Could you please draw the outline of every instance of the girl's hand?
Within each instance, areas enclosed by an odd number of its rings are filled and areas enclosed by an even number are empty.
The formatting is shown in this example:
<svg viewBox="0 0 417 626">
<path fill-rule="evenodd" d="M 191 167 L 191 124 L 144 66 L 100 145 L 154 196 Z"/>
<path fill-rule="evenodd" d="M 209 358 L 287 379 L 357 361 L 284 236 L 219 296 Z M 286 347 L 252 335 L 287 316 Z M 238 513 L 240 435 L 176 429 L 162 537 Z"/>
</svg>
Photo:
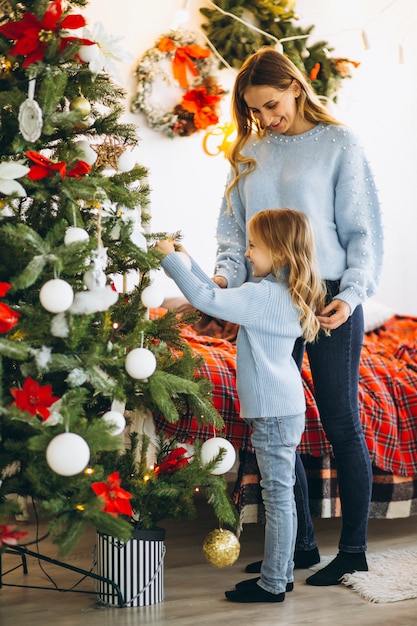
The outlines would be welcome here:
<svg viewBox="0 0 417 626">
<path fill-rule="evenodd" d="M 323 330 L 334 330 L 343 324 L 349 317 L 351 312 L 348 304 L 342 300 L 334 299 L 331 303 L 322 310 L 321 314 L 317 316 L 317 318 Z"/>
<path fill-rule="evenodd" d="M 155 247 L 155 248 L 165 255 L 171 254 L 172 253 L 176 251 L 173 241 L 167 240 L 163 240 L 156 242 Z"/>
</svg>

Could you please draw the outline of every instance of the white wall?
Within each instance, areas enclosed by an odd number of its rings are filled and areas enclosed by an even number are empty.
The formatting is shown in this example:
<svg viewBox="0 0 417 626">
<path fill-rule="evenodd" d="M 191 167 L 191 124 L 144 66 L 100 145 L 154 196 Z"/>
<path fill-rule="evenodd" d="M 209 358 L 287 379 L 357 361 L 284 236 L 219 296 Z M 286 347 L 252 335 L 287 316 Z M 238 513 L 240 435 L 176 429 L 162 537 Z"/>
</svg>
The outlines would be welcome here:
<svg viewBox="0 0 417 626">
<path fill-rule="evenodd" d="M 384 273 L 377 299 L 402 314 L 417 315 L 417 292 L 414 274 L 417 263 L 416 227 L 417 223 L 417 203 L 415 189 L 417 174 L 415 152 L 417 129 L 415 124 L 417 71 L 417 3 L 413 0 L 351 0 L 347 3 L 333 0 L 297 0 L 296 7 L 301 27 L 316 26 L 308 42 L 327 41 L 334 49 L 333 56 L 343 56 L 363 62 L 352 79 L 346 80 L 334 114 L 359 132 L 372 163 L 383 208 L 386 232 L 386 257 Z M 147 127 L 144 116 L 127 112 L 126 119 L 137 124 L 140 139 L 138 160 L 150 170 L 152 231 L 182 231 L 184 245 L 210 275 L 213 271 L 216 247 L 215 229 L 220 202 L 223 194 L 228 165 L 223 156 L 207 157 L 202 148 L 203 132 L 189 137 L 171 139 Z M 134 69 L 142 54 L 172 27 L 176 11 L 187 5 L 183 0 L 100 0 L 91 0 L 85 11 L 90 26 L 101 20 L 108 34 L 123 35 L 125 49 L 131 53 L 134 62 L 121 66 L 124 86 L 128 93 L 127 110 L 135 90 Z M 187 28 L 198 30 L 202 17 L 197 9 L 208 4 L 203 0 L 189 0 L 190 19 Z M 220 72 L 219 81 L 224 88 L 231 89 L 235 73 L 225 69 Z M 179 293 L 173 282 L 159 278 L 167 296 Z M 222 106 L 223 114 L 221 122 L 228 121 L 229 100 L 225 99 Z M 371 49 L 364 53 L 362 30 L 366 33 Z M 403 47 L 404 64 L 400 66 L 398 62 L 398 45 Z"/>
</svg>

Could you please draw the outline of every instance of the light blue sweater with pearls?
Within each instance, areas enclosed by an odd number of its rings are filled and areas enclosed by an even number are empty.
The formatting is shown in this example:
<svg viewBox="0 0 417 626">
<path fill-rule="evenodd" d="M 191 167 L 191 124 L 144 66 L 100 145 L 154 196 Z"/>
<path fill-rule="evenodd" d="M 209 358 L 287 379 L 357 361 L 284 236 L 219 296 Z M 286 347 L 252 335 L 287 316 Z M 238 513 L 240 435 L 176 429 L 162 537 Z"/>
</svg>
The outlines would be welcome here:
<svg viewBox="0 0 417 626">
<path fill-rule="evenodd" d="M 217 228 L 218 249 L 215 274 L 226 277 L 229 287 L 235 287 L 246 281 L 257 281 L 252 276 L 250 265 L 244 257 L 247 244 L 246 226 L 250 218 L 263 209 L 286 208 L 300 210 L 310 217 L 314 231 L 319 269 L 323 279 L 341 281 L 338 298 L 348 303 L 352 313 L 356 306 L 375 293 L 381 275 L 383 256 L 383 233 L 379 202 L 370 165 L 354 133 L 344 126 L 319 124 L 310 131 L 294 136 L 286 136 L 268 131 L 263 138 L 253 137 L 243 151 L 245 156 L 255 159 L 257 166 L 254 171 L 242 178 L 231 192 L 232 210 L 227 214 L 225 198 L 222 205 Z"/>
<path fill-rule="evenodd" d="M 237 341 L 237 386 L 242 418 L 281 417 L 304 413 L 306 407 L 301 375 L 292 356 L 295 340 L 302 335 L 298 309 L 293 305 L 286 281 L 278 281 L 272 274 L 257 283 L 249 282 L 237 288 L 221 289 L 204 273 L 193 259 L 191 270 L 187 268 L 179 255 L 173 253 L 166 256 L 161 263 L 163 267 L 175 281 L 188 300 L 198 309 L 208 314 L 240 325 Z"/>
</svg>

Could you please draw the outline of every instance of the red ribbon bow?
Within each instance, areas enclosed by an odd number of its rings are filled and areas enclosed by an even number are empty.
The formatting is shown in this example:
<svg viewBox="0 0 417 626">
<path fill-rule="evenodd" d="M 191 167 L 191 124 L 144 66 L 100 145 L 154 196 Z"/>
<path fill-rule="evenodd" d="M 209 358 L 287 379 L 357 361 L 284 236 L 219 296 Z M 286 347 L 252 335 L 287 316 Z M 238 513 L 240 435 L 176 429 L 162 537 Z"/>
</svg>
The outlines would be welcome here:
<svg viewBox="0 0 417 626">
<path fill-rule="evenodd" d="M 74 166 L 67 171 L 67 164 L 64 162 L 54 162 L 39 153 L 32 151 L 27 151 L 26 156 L 36 164 L 31 166 L 28 175 L 31 180 L 40 180 L 58 171 L 63 179 L 67 176 L 77 178 L 78 178 L 91 172 L 91 166 L 83 160 L 77 160 Z"/>
<path fill-rule="evenodd" d="M 158 50 L 162 52 L 171 52 L 175 50 L 175 54 L 173 58 L 173 73 L 174 77 L 179 83 L 181 87 L 188 88 L 189 85 L 187 77 L 187 67 L 194 77 L 198 75 L 198 71 L 194 63 L 193 59 L 207 58 L 211 53 L 210 49 L 205 49 L 197 44 L 182 46 L 176 48 L 176 43 L 171 39 L 163 36 L 158 45 Z"/>
</svg>

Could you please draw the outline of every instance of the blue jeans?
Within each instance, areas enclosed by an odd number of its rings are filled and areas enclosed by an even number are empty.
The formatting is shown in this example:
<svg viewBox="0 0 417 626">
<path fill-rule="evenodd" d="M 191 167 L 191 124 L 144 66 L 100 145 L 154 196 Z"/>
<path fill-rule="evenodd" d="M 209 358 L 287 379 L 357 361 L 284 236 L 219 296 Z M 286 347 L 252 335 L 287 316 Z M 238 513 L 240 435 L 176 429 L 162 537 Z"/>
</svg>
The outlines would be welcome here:
<svg viewBox="0 0 417 626">
<path fill-rule="evenodd" d="M 265 512 L 265 531 L 264 554 L 261 570 L 260 586 L 267 591 L 276 594 L 285 592 L 287 583 L 294 580 L 293 574 L 294 564 L 293 559 L 297 525 L 297 516 L 294 495 L 295 471 L 295 453 L 305 427 L 305 414 L 295 416 L 258 418 L 246 420 L 252 430 L 251 439 L 255 451 L 261 478 L 262 495 Z"/>
<path fill-rule="evenodd" d="M 359 415 L 359 401 L 358 397 L 359 369 L 364 330 L 362 306 L 358 306 L 346 322 L 328 337 L 321 333 L 318 342 L 306 346 L 314 384 L 315 397 L 324 431 L 332 447 L 336 462 L 342 513 L 342 527 L 339 545 L 340 550 L 353 553 L 365 551 L 367 547 L 368 517 L 372 491 L 372 467 Z M 298 364 L 304 348 L 301 342 L 294 348 L 294 357 Z M 307 539 L 308 523 L 304 530 L 305 537 L 298 537 L 297 543 L 307 545 L 311 539 Z M 302 508 L 303 503 L 308 502 L 308 497 L 304 495 L 302 503 L 297 500 L 297 511 Z M 338 283 L 328 283 L 329 288 L 337 293 Z M 304 512 L 304 517 L 308 518 L 309 514 Z M 304 479 L 299 482 L 301 488 Z"/>
</svg>

